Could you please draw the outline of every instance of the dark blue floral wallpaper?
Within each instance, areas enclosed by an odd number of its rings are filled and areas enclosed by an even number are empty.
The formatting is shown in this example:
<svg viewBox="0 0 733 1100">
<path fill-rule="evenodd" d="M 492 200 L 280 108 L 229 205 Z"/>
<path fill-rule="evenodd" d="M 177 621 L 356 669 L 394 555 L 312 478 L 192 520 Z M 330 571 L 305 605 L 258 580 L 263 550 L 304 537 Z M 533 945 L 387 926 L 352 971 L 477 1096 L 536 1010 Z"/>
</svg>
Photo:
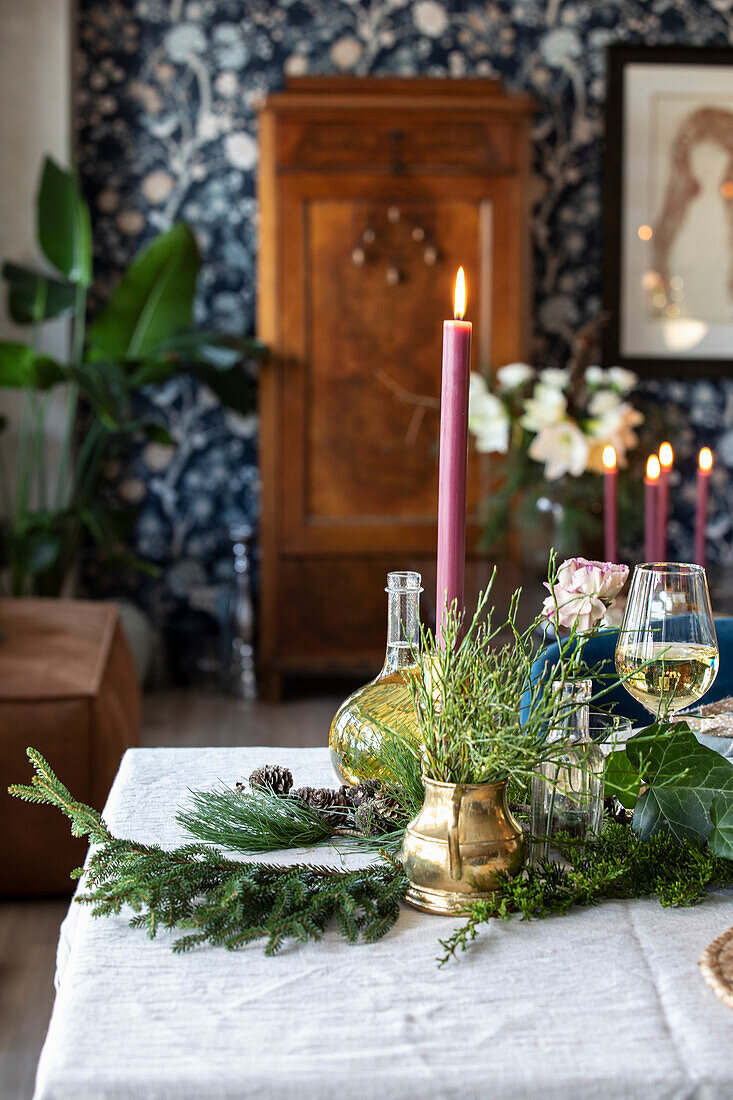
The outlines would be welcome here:
<svg viewBox="0 0 733 1100">
<path fill-rule="evenodd" d="M 121 267 L 151 234 L 182 218 L 194 227 L 204 258 L 197 309 L 199 322 L 237 332 L 252 332 L 255 313 L 257 102 L 289 74 L 344 72 L 452 77 L 499 74 L 509 88 L 530 91 L 537 103 L 534 137 L 536 184 L 534 215 L 536 365 L 561 365 L 567 353 L 566 335 L 597 314 L 601 301 L 601 162 L 605 89 L 604 50 L 611 41 L 727 45 L 733 40 L 733 0 L 337 0 L 80 0 L 77 123 L 79 165 L 94 217 L 97 270 L 102 282 L 112 281 Z M 161 564 L 165 574 L 152 595 L 161 611 L 199 585 L 225 575 L 229 565 L 222 526 L 257 513 L 256 420 L 224 413 L 205 390 L 176 381 L 152 398 L 179 445 L 174 451 L 150 443 L 113 472 L 119 495 L 140 508 L 135 535 L 138 551 Z M 688 473 L 699 441 L 714 443 L 718 459 L 710 533 L 711 552 L 721 564 L 733 564 L 733 381 L 657 385 L 658 397 L 690 409 L 690 428 L 679 456 Z M 689 477 L 678 493 L 673 539 L 680 557 L 691 555 L 689 521 L 694 483 Z"/>
</svg>

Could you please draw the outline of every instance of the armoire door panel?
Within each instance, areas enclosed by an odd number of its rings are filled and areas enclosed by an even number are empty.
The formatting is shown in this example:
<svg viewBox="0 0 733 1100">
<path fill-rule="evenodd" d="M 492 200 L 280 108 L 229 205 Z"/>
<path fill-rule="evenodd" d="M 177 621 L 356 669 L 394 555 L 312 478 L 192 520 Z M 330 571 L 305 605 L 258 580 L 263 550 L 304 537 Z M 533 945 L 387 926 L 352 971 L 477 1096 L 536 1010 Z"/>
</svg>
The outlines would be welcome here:
<svg viewBox="0 0 733 1100">
<path fill-rule="evenodd" d="M 284 547 L 288 552 L 329 552 L 346 542 L 352 551 L 424 546 L 435 526 L 436 515 L 442 320 L 451 315 L 455 273 L 460 263 L 467 273 L 470 318 L 474 321 L 474 369 L 484 369 L 493 356 L 493 320 L 506 312 L 505 270 L 518 260 L 498 252 L 508 248 L 504 224 L 511 215 L 511 197 L 504 180 L 483 181 L 467 178 L 457 187 L 441 179 L 417 198 L 406 198 L 380 181 L 352 179 L 345 195 L 342 181 L 313 187 L 312 178 L 283 182 L 290 193 L 288 222 L 282 227 L 289 243 L 283 277 L 290 351 L 285 368 L 282 511 Z M 488 460 L 471 455 L 468 512 L 474 516 L 487 486 Z M 499 332 L 507 326 L 503 319 L 496 321 Z"/>
<path fill-rule="evenodd" d="M 304 210 L 309 294 L 307 313 L 305 436 L 306 440 L 306 474 L 304 520 L 309 527 L 342 522 L 352 525 L 398 521 L 435 522 L 442 318 L 452 313 L 453 279 L 462 262 L 470 285 L 478 289 L 480 205 L 457 201 L 432 205 L 371 203 L 331 200 L 310 202 Z"/>
</svg>

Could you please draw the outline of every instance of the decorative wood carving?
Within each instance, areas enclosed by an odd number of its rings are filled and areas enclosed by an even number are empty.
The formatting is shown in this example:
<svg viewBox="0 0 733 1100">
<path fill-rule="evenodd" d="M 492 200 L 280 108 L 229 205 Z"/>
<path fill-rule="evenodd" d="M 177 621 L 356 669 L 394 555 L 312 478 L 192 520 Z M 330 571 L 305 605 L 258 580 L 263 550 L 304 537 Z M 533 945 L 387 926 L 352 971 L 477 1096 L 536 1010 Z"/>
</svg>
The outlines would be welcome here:
<svg viewBox="0 0 733 1100">
<path fill-rule="evenodd" d="M 430 569 L 434 561 L 442 318 L 449 315 L 455 271 L 461 263 L 467 272 L 470 316 L 475 325 L 473 368 L 485 370 L 526 355 L 530 100 L 504 94 L 495 81 L 401 80 L 370 78 L 300 78 L 270 97 L 261 111 L 259 333 L 274 351 L 261 384 L 261 458 L 263 486 L 260 660 L 264 691 L 275 697 L 283 673 L 340 671 L 365 676 L 378 670 L 384 644 L 383 585 L 388 568 Z M 479 561 L 477 504 L 487 485 L 487 469 L 473 457 L 469 489 L 469 550 Z"/>
</svg>

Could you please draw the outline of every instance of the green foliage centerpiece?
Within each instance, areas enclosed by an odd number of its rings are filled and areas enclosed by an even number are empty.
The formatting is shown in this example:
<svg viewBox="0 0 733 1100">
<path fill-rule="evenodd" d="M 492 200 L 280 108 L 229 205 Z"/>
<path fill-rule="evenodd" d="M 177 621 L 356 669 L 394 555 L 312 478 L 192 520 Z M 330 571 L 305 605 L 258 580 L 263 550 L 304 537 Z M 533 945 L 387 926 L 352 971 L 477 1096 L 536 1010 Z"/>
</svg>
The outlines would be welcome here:
<svg viewBox="0 0 733 1100">
<path fill-rule="evenodd" d="M 485 592 L 467 626 L 452 609 L 441 646 L 423 632 L 418 674 L 412 681 L 413 700 L 423 742 L 422 746 L 385 729 L 381 742 L 386 779 L 352 788 L 294 788 L 289 769 L 270 765 L 256 769 L 247 783 L 193 792 L 176 817 L 193 841 L 171 850 L 116 836 L 93 808 L 76 801 L 37 751 L 28 750 L 35 772 L 30 785 L 12 787 L 10 792 L 26 801 L 53 805 L 69 817 L 74 835 L 88 837 L 92 846 L 76 898 L 100 917 L 132 910 L 131 924 L 154 936 L 161 928 L 181 931 L 174 948 L 180 951 L 205 943 L 235 949 L 260 939 L 271 954 L 288 941 L 318 940 L 331 925 L 349 942 L 372 942 L 384 936 L 399 917 L 401 899 L 416 886 L 437 892 L 434 878 L 418 884 L 410 836 L 436 837 L 437 829 L 418 828 L 430 786 L 450 789 L 452 797 L 434 802 L 451 810 L 440 853 L 449 877 L 451 859 L 460 863 L 462 879 L 448 878 L 445 893 L 461 895 L 452 908 L 465 919 L 442 943 L 442 962 L 462 954 L 484 922 L 512 917 L 543 918 L 612 898 L 658 897 L 663 905 L 692 905 L 703 900 L 712 887 L 733 887 L 733 763 L 699 744 L 685 724 L 657 722 L 614 751 L 606 768 L 607 813 L 600 837 L 555 836 L 564 863 L 544 859 L 522 866 L 522 838 L 507 806 L 506 787 L 523 792 L 539 767 L 567 751 L 566 742 L 546 737 L 566 716 L 567 701 L 533 670 L 540 644 L 535 629 L 547 610 L 523 632 L 516 625 L 518 595 L 513 599 L 507 621 L 494 625 Z M 559 639 L 559 658 L 550 675 L 568 684 L 586 675 L 576 625 Z M 262 852 L 324 845 L 323 860 L 283 866 L 259 861 Z M 331 849 L 335 844 L 372 855 L 368 867 L 345 871 Z M 492 842 L 506 858 L 502 864 L 487 851 L 483 817 L 494 819 Z M 552 605 L 558 622 L 557 572 L 551 570 Z M 450 828 L 456 825 L 455 844 L 450 852 Z M 471 845 L 484 845 L 482 860 Z"/>
<path fill-rule="evenodd" d="M 410 885 L 405 899 L 419 909 L 448 915 L 464 909 L 468 900 L 491 900 L 501 881 L 516 874 L 524 864 L 525 846 L 522 830 L 506 805 L 507 784 L 525 785 L 542 764 L 559 759 L 568 747 L 562 738 L 549 740 L 545 732 L 557 725 L 560 710 L 567 719 L 568 700 L 547 681 L 532 679 L 540 616 L 523 632 L 516 627 L 520 592 L 514 593 L 507 620 L 495 626 L 488 602 L 494 578 L 479 599 L 475 613 L 464 632 L 464 617 L 454 605 L 448 612 L 440 640 L 426 630 L 422 632 L 419 670 L 410 685 L 421 742 L 425 798 L 419 813 L 407 826 L 401 855 Z M 577 646 L 574 631 L 561 645 L 560 684 L 581 677 L 583 647 Z"/>
</svg>

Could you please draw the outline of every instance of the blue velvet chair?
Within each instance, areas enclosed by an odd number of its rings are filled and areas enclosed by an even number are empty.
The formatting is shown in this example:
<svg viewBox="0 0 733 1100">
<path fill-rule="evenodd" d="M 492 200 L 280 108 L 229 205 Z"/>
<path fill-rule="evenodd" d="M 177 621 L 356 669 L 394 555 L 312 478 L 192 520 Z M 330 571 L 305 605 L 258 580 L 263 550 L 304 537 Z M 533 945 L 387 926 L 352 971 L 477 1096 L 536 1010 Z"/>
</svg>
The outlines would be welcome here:
<svg viewBox="0 0 733 1100">
<path fill-rule="evenodd" d="M 709 703 L 733 695 L 733 617 L 717 618 L 715 622 L 720 652 L 720 665 L 716 679 L 702 701 Z M 585 644 L 584 662 L 597 673 L 597 677 L 610 674 L 615 675 L 614 654 L 619 631 L 609 629 L 589 639 Z M 650 714 L 619 683 L 604 697 L 602 704 L 604 709 L 611 708 L 618 714 L 629 718 L 635 725 L 646 724 L 650 721 Z M 557 663 L 559 654 L 557 643 L 553 643 L 537 658 L 532 671 L 532 680 L 536 681 L 539 677 L 552 678 L 551 668 Z M 610 680 L 602 681 L 593 676 L 593 693 L 609 685 Z M 522 716 L 524 721 L 529 701 L 525 696 L 522 706 Z"/>
</svg>

